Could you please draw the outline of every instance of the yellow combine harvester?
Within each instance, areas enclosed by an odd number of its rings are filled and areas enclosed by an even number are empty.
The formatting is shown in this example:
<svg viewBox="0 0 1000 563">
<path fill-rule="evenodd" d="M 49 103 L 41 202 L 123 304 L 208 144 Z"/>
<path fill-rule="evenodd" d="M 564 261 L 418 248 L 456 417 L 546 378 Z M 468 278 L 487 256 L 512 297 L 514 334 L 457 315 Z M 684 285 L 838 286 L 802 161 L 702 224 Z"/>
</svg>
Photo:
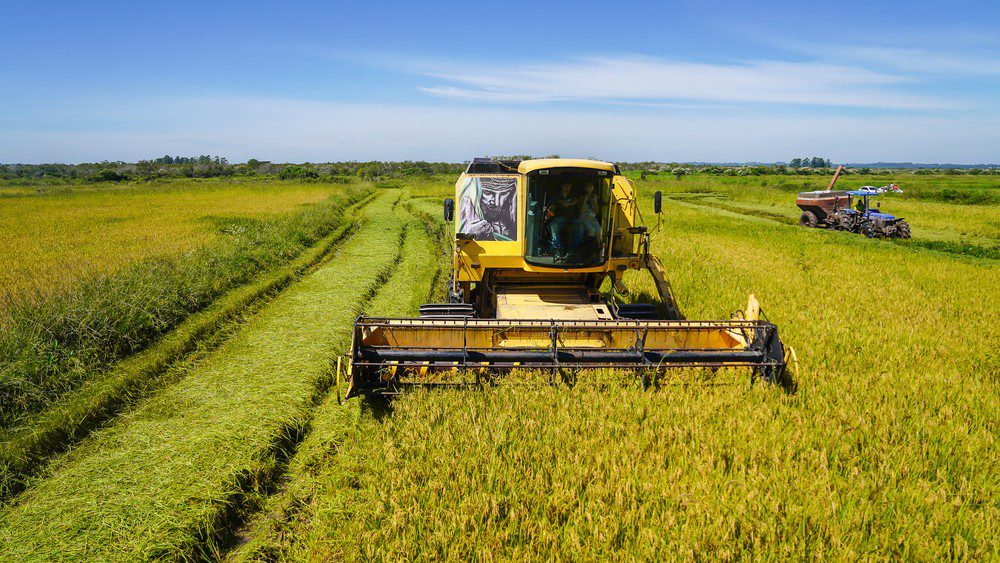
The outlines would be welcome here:
<svg viewBox="0 0 1000 563">
<path fill-rule="evenodd" d="M 684 321 L 660 261 L 649 253 L 649 230 L 640 223 L 636 189 L 613 163 L 589 160 L 561 159 L 502 161 L 475 158 L 456 183 L 456 199 L 445 199 L 445 219 L 455 224 L 453 272 L 448 303 L 422 305 L 419 318 L 400 319 L 360 316 L 355 323 L 347 370 L 349 377 L 348 397 L 368 393 L 394 393 L 408 385 L 454 384 L 514 370 L 544 370 L 553 381 L 574 380 L 577 371 L 604 368 L 634 370 L 647 375 L 678 367 L 747 367 L 764 380 L 783 384 L 792 349 L 782 346 L 776 326 L 766 320 L 752 294 L 745 309 L 726 321 Z M 628 295 L 621 276 L 629 270 L 648 270 L 660 296 L 660 304 L 621 304 L 615 295 Z M 661 193 L 655 193 L 654 210 L 660 214 Z M 600 291 L 607 279 L 609 290 Z"/>
</svg>

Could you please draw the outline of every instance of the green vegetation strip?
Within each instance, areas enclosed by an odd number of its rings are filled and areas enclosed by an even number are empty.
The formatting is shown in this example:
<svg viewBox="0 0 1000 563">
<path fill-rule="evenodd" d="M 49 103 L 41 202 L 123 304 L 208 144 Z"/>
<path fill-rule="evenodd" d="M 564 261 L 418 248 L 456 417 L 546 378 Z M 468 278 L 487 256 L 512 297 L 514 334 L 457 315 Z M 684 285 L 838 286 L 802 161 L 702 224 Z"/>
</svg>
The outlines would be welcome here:
<svg viewBox="0 0 1000 563">
<path fill-rule="evenodd" d="M 445 223 L 441 214 L 442 208 L 440 200 L 430 202 L 410 200 L 406 202 L 407 208 L 421 223 L 433 242 L 435 250 L 434 254 L 421 271 L 421 275 L 431 275 L 430 285 L 431 290 L 425 302 L 444 302 L 447 298 L 453 264 L 453 226 L 449 223 Z M 435 267 L 429 266 L 436 263 Z"/>
<path fill-rule="evenodd" d="M 342 350 L 358 307 L 397 267 L 403 227 L 392 210 L 399 193 L 383 192 L 366 210 L 360 232 L 342 246 L 336 257 L 268 303 L 257 316 L 176 384 L 166 388 L 53 464 L 50 473 L 18 497 L 17 502 L 0 513 L 0 560 L 69 558 L 110 559 L 181 558 L 218 555 L 215 539 L 225 534 L 236 503 L 269 484 L 284 449 L 293 445 L 306 428 L 314 405 L 331 376 L 331 359 Z"/>
<path fill-rule="evenodd" d="M 301 531 L 297 527 L 311 520 L 318 503 L 324 502 L 321 493 L 327 489 L 331 468 L 337 466 L 337 450 L 347 436 L 353 435 L 360 420 L 372 416 L 368 403 L 353 399 L 342 406 L 332 393 L 314 415 L 311 430 L 289 463 L 287 480 L 282 491 L 267 502 L 264 509 L 244 533 L 251 539 L 230 556 L 234 559 L 263 559 L 267 560 L 296 559 L 295 535 Z M 442 246 L 438 236 L 446 227 L 443 222 L 425 213 L 408 201 L 406 208 L 421 220 L 409 222 L 400 265 L 366 308 L 371 314 L 394 317 L 415 315 L 420 304 L 428 301 L 428 290 L 432 295 L 443 286 L 434 282 L 450 271 L 450 261 L 442 258 Z"/>
<path fill-rule="evenodd" d="M 227 323 L 247 313 L 249 309 L 260 306 L 265 298 L 276 293 L 329 255 L 333 249 L 355 226 L 353 218 L 359 208 L 372 198 L 367 198 L 344 211 L 344 224 L 290 263 L 267 274 L 253 283 L 237 288 L 216 301 L 206 309 L 191 316 L 175 329 L 148 348 L 120 362 L 106 374 L 92 379 L 7 434 L 0 443 L 0 499 L 7 499 L 25 486 L 27 477 L 39 470 L 44 459 L 84 437 L 94 428 L 155 388 L 158 377 L 176 362 L 208 340 Z"/>
</svg>

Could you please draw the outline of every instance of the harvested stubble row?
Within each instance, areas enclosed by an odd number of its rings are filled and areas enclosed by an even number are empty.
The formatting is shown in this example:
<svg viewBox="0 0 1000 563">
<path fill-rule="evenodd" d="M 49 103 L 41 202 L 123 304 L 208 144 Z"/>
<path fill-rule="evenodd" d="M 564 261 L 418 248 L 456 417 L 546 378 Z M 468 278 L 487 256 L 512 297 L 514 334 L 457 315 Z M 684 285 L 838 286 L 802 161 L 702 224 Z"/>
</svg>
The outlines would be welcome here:
<svg viewBox="0 0 1000 563">
<path fill-rule="evenodd" d="M 332 393 L 316 411 L 311 430 L 289 463 L 286 485 L 280 493 L 271 498 L 257 519 L 250 526 L 251 541 L 232 554 L 233 560 L 262 559 L 269 560 L 307 555 L 296 550 L 295 538 L 283 535 L 292 526 L 301 524 L 300 518 L 309 519 L 323 500 L 322 493 L 327 492 L 329 466 L 337 464 L 336 450 L 348 434 L 361 440 L 355 433 L 362 414 L 362 401 L 352 400 L 342 406 Z M 391 317 L 408 316 L 416 313 L 420 304 L 428 301 L 428 296 L 440 291 L 441 272 L 450 266 L 449 255 L 443 252 L 437 237 L 443 224 L 426 214 L 425 207 L 407 202 L 407 208 L 421 219 L 408 222 L 401 262 L 374 299 L 364 308 L 368 314 Z M 302 531 L 296 527 L 294 534 Z"/>
<path fill-rule="evenodd" d="M 269 479 L 283 447 L 291 446 L 306 428 L 315 403 L 330 376 L 331 358 L 341 351 L 360 303 L 374 294 L 398 260 L 404 225 L 393 212 L 400 190 L 386 190 L 365 210 L 359 232 L 342 246 L 337 256 L 275 298 L 250 322 L 182 380 L 144 402 L 55 463 L 49 472 L 0 515 L 0 560 L 67 558 L 110 559 L 178 558 L 217 554 L 216 539 L 224 534 L 235 503 Z"/>
</svg>

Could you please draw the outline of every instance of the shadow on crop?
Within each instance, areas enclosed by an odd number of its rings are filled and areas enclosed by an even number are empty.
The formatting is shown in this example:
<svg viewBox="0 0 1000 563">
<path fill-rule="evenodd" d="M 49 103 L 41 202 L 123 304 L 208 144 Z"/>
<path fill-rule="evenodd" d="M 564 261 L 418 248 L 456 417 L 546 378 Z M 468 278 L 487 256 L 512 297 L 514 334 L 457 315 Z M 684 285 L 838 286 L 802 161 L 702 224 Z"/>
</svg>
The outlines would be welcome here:
<svg viewBox="0 0 1000 563">
<path fill-rule="evenodd" d="M 381 421 L 387 417 L 391 417 L 394 410 L 391 397 L 383 395 L 373 394 L 371 395 L 363 395 L 360 400 L 360 405 L 362 414 L 370 414 L 374 420 Z"/>
</svg>

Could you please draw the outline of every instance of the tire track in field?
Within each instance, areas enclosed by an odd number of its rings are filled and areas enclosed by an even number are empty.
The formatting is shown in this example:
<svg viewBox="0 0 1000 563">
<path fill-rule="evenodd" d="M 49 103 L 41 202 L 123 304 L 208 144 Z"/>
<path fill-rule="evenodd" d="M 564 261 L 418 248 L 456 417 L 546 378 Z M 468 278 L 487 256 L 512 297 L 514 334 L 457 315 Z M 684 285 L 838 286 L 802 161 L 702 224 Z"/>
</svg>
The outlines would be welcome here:
<svg viewBox="0 0 1000 563">
<path fill-rule="evenodd" d="M 356 220 L 339 227 L 288 263 L 263 274 L 254 280 L 223 295 L 202 311 L 194 314 L 148 348 L 122 360 L 104 376 L 88 382 L 47 409 L 27 419 L 25 423 L 8 431 L 0 444 L 0 503 L 6 503 L 29 486 L 32 478 L 43 473 L 50 458 L 66 450 L 134 404 L 162 387 L 180 379 L 202 358 L 209 354 L 258 311 L 292 283 L 314 271 L 331 258 L 343 243 L 353 237 L 358 227 Z M 346 214 L 355 214 L 375 196 L 369 195 L 344 210 Z"/>
<path fill-rule="evenodd" d="M 57 461 L 51 473 L 0 513 L 0 558 L 21 559 L 74 558 L 214 558 L 220 555 L 218 540 L 226 535 L 231 520 L 254 497 L 264 495 L 284 461 L 304 435 L 312 413 L 330 382 L 330 361 L 350 334 L 350 322 L 360 301 L 375 292 L 397 264 L 403 227 L 393 216 L 392 205 L 399 197 L 398 190 L 383 191 L 368 208 L 360 233 L 340 248 L 340 254 L 280 294 L 248 323 L 180 381 L 154 395 Z"/>
</svg>

